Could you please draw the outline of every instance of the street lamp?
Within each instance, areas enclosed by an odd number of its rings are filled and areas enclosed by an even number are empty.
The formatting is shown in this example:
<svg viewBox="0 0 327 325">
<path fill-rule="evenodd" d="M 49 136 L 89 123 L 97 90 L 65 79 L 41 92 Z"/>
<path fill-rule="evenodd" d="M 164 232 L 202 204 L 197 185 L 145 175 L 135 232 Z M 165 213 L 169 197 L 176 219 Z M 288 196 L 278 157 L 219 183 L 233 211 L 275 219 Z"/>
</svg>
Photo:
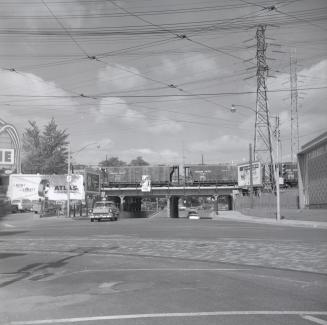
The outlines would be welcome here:
<svg viewBox="0 0 327 325">
<path fill-rule="evenodd" d="M 97 146 L 99 149 L 100 145 L 96 142 L 90 143 L 84 146 L 77 151 L 73 152 L 71 152 L 71 142 L 69 138 L 68 147 L 68 167 L 67 184 L 67 217 L 70 217 L 70 184 L 72 179 L 71 172 L 71 155 L 76 154 L 84 150 L 88 147 L 95 144 L 99 145 Z"/>
<path fill-rule="evenodd" d="M 276 218 L 279 222 L 281 218 L 280 213 L 280 199 L 279 178 L 279 144 L 280 140 L 279 121 L 279 117 L 278 115 L 276 116 L 271 116 L 276 119 L 276 167 L 273 161 L 272 162 L 273 172 L 276 191 Z M 236 107 L 243 107 L 252 111 L 258 114 L 256 110 L 251 107 L 244 105 L 238 105 L 232 104 L 230 110 L 233 114 L 237 111 Z M 251 183 L 252 177 L 252 149 L 250 144 L 250 184 L 251 192 L 253 192 L 253 180 Z M 252 198 L 253 193 L 251 193 L 251 206 L 252 204 Z M 268 125 L 269 129 L 270 127 L 270 122 Z M 271 130 L 269 131 L 270 135 L 271 135 Z"/>
</svg>

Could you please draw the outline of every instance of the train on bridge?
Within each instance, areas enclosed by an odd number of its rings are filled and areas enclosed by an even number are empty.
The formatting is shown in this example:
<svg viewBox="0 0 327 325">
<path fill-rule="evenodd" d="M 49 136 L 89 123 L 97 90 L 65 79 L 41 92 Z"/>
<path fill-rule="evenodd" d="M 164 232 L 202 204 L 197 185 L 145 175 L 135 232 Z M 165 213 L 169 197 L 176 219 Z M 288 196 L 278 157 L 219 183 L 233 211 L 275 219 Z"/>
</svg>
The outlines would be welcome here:
<svg viewBox="0 0 327 325">
<path fill-rule="evenodd" d="M 142 180 L 142 175 L 148 175 L 151 180 L 152 186 L 180 186 L 184 185 L 191 186 L 218 186 L 237 185 L 237 166 L 230 164 L 190 164 L 185 166 L 182 174 L 180 171 L 180 167 L 176 165 L 171 166 L 167 165 L 135 166 L 107 167 L 102 168 L 102 187 L 135 187 L 139 186 Z"/>
<path fill-rule="evenodd" d="M 180 166 L 176 165 L 158 165 L 136 166 L 105 167 L 101 169 L 101 181 L 102 187 L 139 187 L 142 181 L 142 175 L 148 175 L 151 180 L 151 184 L 156 187 L 167 186 L 234 186 L 238 184 L 238 165 L 227 163 L 220 163 L 218 164 L 188 164 L 183 167 L 183 171 L 180 170 Z M 280 177 L 284 179 L 284 186 L 289 187 L 297 186 L 298 175 L 297 174 L 297 163 L 280 163 Z"/>
</svg>

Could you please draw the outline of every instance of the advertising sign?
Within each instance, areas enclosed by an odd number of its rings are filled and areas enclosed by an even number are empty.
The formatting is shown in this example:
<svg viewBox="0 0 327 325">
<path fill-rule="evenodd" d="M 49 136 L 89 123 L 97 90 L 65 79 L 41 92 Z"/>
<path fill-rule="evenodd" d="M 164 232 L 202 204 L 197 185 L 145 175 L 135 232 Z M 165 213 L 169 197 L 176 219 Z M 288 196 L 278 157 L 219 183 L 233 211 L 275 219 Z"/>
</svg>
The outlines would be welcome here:
<svg viewBox="0 0 327 325">
<path fill-rule="evenodd" d="M 88 193 L 100 194 L 100 175 L 101 174 L 88 171 L 86 171 L 85 174 L 85 179 L 86 177 L 85 184 L 85 191 Z"/>
<path fill-rule="evenodd" d="M 141 187 L 141 191 L 144 192 L 150 192 L 151 190 L 151 180 L 149 175 L 142 175 Z"/>
<path fill-rule="evenodd" d="M 250 165 L 251 164 L 247 163 L 238 166 L 238 186 L 250 186 Z M 262 174 L 261 163 L 259 162 L 253 162 L 252 165 L 252 170 L 253 186 L 261 186 L 262 184 Z"/>
<path fill-rule="evenodd" d="M 0 149 L 0 165 L 13 165 L 15 163 L 14 158 L 14 149 Z"/>
<path fill-rule="evenodd" d="M 61 201 L 67 200 L 67 175 L 49 175 L 17 174 L 11 174 L 9 180 L 9 184 L 7 196 L 12 200 L 19 199 L 37 200 L 47 198 L 48 200 Z M 85 200 L 85 195 L 83 183 L 83 175 L 71 175 L 70 190 L 70 200 Z"/>
</svg>

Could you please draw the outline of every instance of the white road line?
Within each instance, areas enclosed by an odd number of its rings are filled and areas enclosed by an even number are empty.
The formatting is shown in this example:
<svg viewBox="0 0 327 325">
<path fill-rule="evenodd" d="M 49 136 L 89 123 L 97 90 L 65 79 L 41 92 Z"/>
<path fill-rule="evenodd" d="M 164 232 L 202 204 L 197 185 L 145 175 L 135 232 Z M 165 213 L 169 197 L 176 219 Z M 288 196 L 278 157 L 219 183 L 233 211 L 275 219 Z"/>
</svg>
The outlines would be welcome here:
<svg viewBox="0 0 327 325">
<path fill-rule="evenodd" d="M 212 316 L 219 316 L 258 315 L 296 315 L 300 316 L 307 315 L 327 315 L 327 311 L 262 311 L 216 311 L 212 312 L 201 312 L 179 313 L 168 313 L 146 314 L 115 315 L 107 316 L 80 317 L 78 318 L 51 319 L 28 321 L 14 321 L 9 324 L 14 325 L 32 325 L 49 324 L 70 323 L 74 323 L 90 321 L 117 320 L 128 319 L 151 318 L 158 318 L 181 317 L 189 317 Z"/>
<path fill-rule="evenodd" d="M 308 315 L 304 315 L 303 317 L 302 315 L 302 318 L 308 320 L 317 324 L 323 325 L 327 325 L 327 321 L 320 319 L 319 318 Z"/>
<path fill-rule="evenodd" d="M 9 224 L 3 224 L 4 227 L 7 228 L 5 227 L 10 228 L 16 228 L 16 226 Z"/>
</svg>

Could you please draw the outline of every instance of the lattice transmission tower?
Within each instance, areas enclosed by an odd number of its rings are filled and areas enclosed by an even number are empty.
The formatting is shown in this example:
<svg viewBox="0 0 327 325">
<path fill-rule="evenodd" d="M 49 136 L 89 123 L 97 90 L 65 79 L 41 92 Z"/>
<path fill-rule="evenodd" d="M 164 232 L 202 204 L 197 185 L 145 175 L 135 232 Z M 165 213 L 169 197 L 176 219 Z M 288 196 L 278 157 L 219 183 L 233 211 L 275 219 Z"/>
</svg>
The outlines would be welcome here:
<svg viewBox="0 0 327 325">
<path fill-rule="evenodd" d="M 290 57 L 290 78 L 291 100 L 291 155 L 291 162 L 296 161 L 296 155 L 299 151 L 299 132 L 298 109 L 298 100 L 297 77 L 297 60 L 295 51 L 294 50 Z"/>
<path fill-rule="evenodd" d="M 266 59 L 266 51 L 267 47 L 265 35 L 266 27 L 265 25 L 259 25 L 256 32 L 257 50 L 256 54 L 257 64 L 257 87 L 256 110 L 255 126 L 254 145 L 254 159 L 262 162 L 265 167 L 264 170 L 263 180 L 265 188 L 274 189 L 274 161 L 273 156 L 271 126 L 267 95 L 267 90 L 266 81 L 268 76 L 269 68 Z"/>
</svg>

